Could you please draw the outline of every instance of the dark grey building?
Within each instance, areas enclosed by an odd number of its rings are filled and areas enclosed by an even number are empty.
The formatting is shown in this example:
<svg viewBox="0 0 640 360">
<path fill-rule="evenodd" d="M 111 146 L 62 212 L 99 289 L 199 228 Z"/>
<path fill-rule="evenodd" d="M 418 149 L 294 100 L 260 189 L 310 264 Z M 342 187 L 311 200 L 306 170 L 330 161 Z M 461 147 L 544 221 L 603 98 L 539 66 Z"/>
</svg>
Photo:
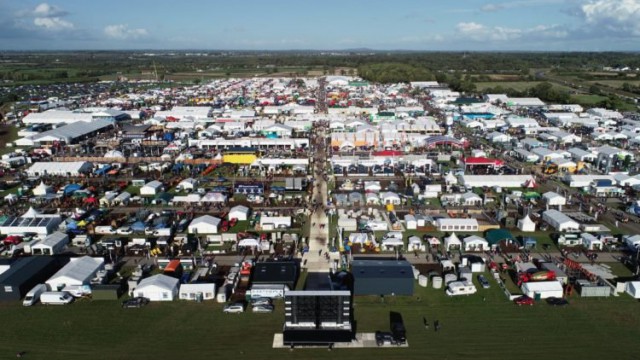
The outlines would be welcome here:
<svg viewBox="0 0 640 360">
<path fill-rule="evenodd" d="M 61 268 L 62 263 L 61 258 L 57 258 L 49 256 L 34 256 L 21 259 L 12 264 L 9 270 L 0 275 L 0 301 L 13 301 L 20 300 L 30 290 L 39 283 L 43 283 L 57 271 Z"/>
<path fill-rule="evenodd" d="M 354 295 L 413 295 L 414 285 L 413 271 L 409 262 L 405 260 L 361 260 L 355 259 L 352 263 L 352 273 L 354 280 Z"/>
<path fill-rule="evenodd" d="M 268 261 L 266 262 L 259 262 L 255 264 L 253 272 L 252 284 L 275 284 L 289 286 L 287 287 L 291 290 L 295 289 L 295 285 L 298 277 L 298 264 L 293 261 Z"/>
</svg>

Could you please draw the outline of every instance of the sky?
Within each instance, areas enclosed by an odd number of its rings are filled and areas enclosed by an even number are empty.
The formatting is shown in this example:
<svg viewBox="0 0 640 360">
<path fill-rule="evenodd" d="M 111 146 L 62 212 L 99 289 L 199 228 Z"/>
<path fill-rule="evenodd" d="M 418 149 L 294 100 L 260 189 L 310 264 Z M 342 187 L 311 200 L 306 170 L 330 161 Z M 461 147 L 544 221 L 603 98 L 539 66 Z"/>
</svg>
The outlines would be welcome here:
<svg viewBox="0 0 640 360">
<path fill-rule="evenodd" d="M 0 50 L 124 50 L 145 49 L 168 50 L 198 49 L 207 50 L 341 50 L 366 48 L 376 50 L 469 51 L 640 51 L 640 0 L 393 0 L 326 0 L 322 1 L 264 0 L 223 1 L 215 0 L 52 0 L 48 2 L 24 0 L 0 0 Z"/>
</svg>

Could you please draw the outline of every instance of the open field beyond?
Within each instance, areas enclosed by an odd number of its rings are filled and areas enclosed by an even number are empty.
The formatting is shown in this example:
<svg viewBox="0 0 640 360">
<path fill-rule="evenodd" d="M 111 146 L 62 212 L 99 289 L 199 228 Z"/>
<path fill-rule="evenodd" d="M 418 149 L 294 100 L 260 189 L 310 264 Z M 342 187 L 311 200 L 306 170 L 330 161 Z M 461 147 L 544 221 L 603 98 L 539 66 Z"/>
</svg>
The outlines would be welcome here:
<svg viewBox="0 0 640 360">
<path fill-rule="evenodd" d="M 277 311 L 272 314 L 223 314 L 219 303 L 202 304 L 179 302 L 153 304 L 141 309 L 123 309 L 114 301 L 82 301 L 68 306 L 24 308 L 18 304 L 1 305 L 0 312 L 3 322 L 0 358 L 8 358 L 23 350 L 29 359 L 207 359 L 231 359 L 237 357 L 255 359 L 323 359 L 334 358 L 369 359 L 376 357 L 387 359 L 475 359 L 565 359 L 569 358 L 592 359 L 634 359 L 633 352 L 627 344 L 633 344 L 640 334 L 640 314 L 637 302 L 625 295 L 609 299 L 581 299 L 573 297 L 569 307 L 555 308 L 540 302 L 533 306 L 518 307 L 508 302 L 494 281 L 490 280 L 492 287 L 470 297 L 447 298 L 442 291 L 417 287 L 414 297 L 386 298 L 383 304 L 378 297 L 359 297 L 355 299 L 354 311 L 359 333 L 388 329 L 388 311 L 398 311 L 404 316 L 410 348 L 396 349 L 336 349 L 331 352 L 324 349 L 275 350 L 271 348 L 274 333 L 282 330 L 282 302 L 276 302 Z M 433 330 L 433 320 L 439 320 L 442 326 L 438 333 Z M 432 327 L 424 329 L 422 317 L 427 318 Z"/>
</svg>

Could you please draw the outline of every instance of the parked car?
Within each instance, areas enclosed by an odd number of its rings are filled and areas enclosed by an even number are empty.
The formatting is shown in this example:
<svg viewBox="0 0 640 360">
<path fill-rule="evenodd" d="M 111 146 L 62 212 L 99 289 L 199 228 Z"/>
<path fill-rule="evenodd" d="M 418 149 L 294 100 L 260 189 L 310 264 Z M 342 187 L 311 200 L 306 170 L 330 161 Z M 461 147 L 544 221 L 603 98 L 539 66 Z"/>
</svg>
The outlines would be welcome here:
<svg viewBox="0 0 640 360">
<path fill-rule="evenodd" d="M 477 278 L 479 282 L 484 289 L 486 289 L 490 288 L 490 284 L 486 277 L 483 275 L 481 274 L 477 276 Z"/>
<path fill-rule="evenodd" d="M 263 304 L 265 305 L 254 305 L 252 308 L 252 312 L 257 313 L 269 313 L 273 312 L 275 306 L 271 305 Z"/>
<path fill-rule="evenodd" d="M 243 313 L 244 311 L 244 304 L 242 303 L 230 303 L 232 304 L 228 304 L 223 308 L 223 312 L 226 313 Z"/>
<path fill-rule="evenodd" d="M 122 235 L 129 235 L 133 233 L 133 230 L 129 227 L 121 227 L 116 230 L 116 232 L 117 234 Z"/>
<path fill-rule="evenodd" d="M 569 305 L 569 303 L 566 299 L 562 298 L 554 297 L 550 297 L 546 299 L 546 301 L 547 303 L 552 306 L 565 306 Z"/>
<path fill-rule="evenodd" d="M 391 333 L 389 332 L 376 331 L 375 336 L 377 346 L 390 345 L 396 345 L 398 344 Z"/>
<path fill-rule="evenodd" d="M 534 300 L 531 298 L 527 296 L 521 296 L 515 299 L 514 298 L 514 303 L 518 305 L 532 305 L 534 304 Z"/>
<path fill-rule="evenodd" d="M 124 308 L 139 308 L 149 304 L 150 300 L 149 298 L 143 297 L 135 297 L 130 299 L 123 301 L 122 306 Z"/>
<path fill-rule="evenodd" d="M 270 298 L 262 297 L 260 298 L 255 298 L 251 300 L 251 302 L 252 306 L 267 305 L 272 305 L 272 301 Z"/>
</svg>

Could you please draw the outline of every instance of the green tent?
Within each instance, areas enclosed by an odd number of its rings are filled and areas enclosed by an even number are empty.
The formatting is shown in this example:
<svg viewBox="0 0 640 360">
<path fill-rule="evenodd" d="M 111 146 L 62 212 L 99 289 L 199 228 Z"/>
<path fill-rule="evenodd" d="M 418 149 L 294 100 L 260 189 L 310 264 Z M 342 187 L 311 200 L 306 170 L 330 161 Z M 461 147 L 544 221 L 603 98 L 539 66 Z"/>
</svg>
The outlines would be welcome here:
<svg viewBox="0 0 640 360">
<path fill-rule="evenodd" d="M 497 245 L 500 241 L 505 240 L 514 240 L 514 238 L 510 231 L 505 229 L 493 229 L 487 231 L 485 237 L 491 247 L 492 246 Z"/>
<path fill-rule="evenodd" d="M 523 194 L 523 198 L 527 200 L 540 198 L 542 196 L 538 193 L 533 191 L 531 192 L 527 192 Z"/>
</svg>

